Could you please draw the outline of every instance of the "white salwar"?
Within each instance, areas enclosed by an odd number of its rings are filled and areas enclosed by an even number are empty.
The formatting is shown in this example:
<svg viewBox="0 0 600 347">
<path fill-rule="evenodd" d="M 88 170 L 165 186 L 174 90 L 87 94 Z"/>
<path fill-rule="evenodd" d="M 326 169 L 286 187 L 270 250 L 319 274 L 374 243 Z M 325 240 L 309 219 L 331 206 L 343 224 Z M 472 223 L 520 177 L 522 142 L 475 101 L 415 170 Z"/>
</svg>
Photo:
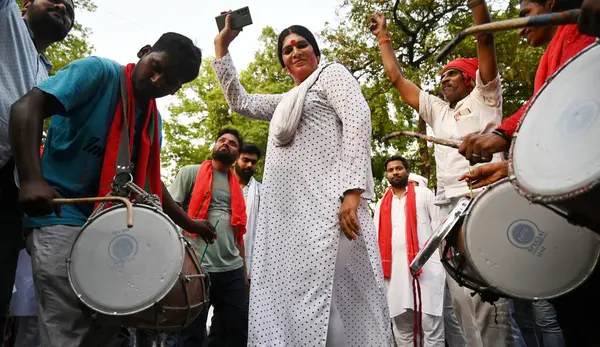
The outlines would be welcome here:
<svg viewBox="0 0 600 347">
<path fill-rule="evenodd" d="M 365 199 L 372 199 L 374 195 L 370 153 L 371 127 L 370 112 L 357 81 L 341 64 L 332 64 L 323 70 L 318 79 L 307 92 L 300 121 L 294 137 L 286 146 L 277 147 L 270 129 L 263 179 L 257 228 L 255 235 L 249 317 L 248 346 L 393 346 L 389 311 L 387 305 L 379 252 L 373 222 Z M 251 118 L 270 121 L 283 95 L 248 95 L 239 82 L 230 55 L 213 61 L 213 67 L 219 79 L 230 108 L 234 111 Z M 362 234 L 354 241 L 344 241 L 338 218 L 342 193 L 350 189 L 363 189 L 362 200 L 357 211 Z"/>
</svg>

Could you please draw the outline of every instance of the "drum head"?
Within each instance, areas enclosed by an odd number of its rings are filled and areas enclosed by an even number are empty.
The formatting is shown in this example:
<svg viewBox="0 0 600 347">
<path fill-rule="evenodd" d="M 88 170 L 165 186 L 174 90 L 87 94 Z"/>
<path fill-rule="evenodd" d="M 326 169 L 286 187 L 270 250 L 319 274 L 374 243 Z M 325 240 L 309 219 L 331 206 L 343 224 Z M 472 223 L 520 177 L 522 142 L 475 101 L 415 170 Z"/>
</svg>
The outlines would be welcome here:
<svg viewBox="0 0 600 347">
<path fill-rule="evenodd" d="M 600 253 L 600 236 L 588 229 L 571 225 L 566 220 L 543 206 L 531 204 L 528 200 L 518 194 L 506 179 L 492 186 L 476 198 L 465 220 L 463 227 L 466 253 L 477 271 L 490 285 L 511 296 L 532 300 L 552 298 L 563 294 L 573 289 L 583 282 L 592 272 Z"/>
<path fill-rule="evenodd" d="M 104 211 L 85 225 L 72 247 L 69 268 L 69 278 L 74 291 L 80 297 L 81 301 L 95 311 L 110 315 L 128 315 L 144 310 L 163 298 L 175 284 L 182 269 L 184 258 L 183 244 L 176 227 L 165 215 L 145 206 L 136 205 L 133 211 L 133 228 L 126 228 L 126 208 L 121 206 L 113 207 Z"/>
<path fill-rule="evenodd" d="M 570 193 L 587 185 L 596 184 L 600 179 L 600 143 L 598 139 L 600 132 L 600 79 L 594 77 L 600 75 L 600 46 L 596 44 L 581 52 L 569 62 L 541 89 L 525 115 L 513 145 L 512 153 L 513 171 L 519 185 L 530 193 L 545 196 L 555 196 Z"/>
</svg>

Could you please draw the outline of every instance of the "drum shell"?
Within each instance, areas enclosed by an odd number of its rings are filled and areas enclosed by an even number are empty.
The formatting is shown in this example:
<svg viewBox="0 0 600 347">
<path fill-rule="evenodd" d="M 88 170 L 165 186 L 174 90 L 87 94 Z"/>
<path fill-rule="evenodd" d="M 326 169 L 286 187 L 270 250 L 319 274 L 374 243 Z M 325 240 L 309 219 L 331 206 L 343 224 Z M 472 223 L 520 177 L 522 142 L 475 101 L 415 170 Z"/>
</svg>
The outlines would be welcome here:
<svg viewBox="0 0 600 347">
<path fill-rule="evenodd" d="M 209 280 L 208 273 L 203 270 L 195 252 L 189 243 L 185 242 L 185 249 L 186 255 L 183 268 L 178 281 L 167 295 L 161 300 L 153 306 L 141 312 L 125 317 L 125 321 L 126 325 L 139 329 L 160 331 L 164 332 L 177 331 L 193 322 L 206 307 L 207 309 L 209 294 Z"/>
</svg>

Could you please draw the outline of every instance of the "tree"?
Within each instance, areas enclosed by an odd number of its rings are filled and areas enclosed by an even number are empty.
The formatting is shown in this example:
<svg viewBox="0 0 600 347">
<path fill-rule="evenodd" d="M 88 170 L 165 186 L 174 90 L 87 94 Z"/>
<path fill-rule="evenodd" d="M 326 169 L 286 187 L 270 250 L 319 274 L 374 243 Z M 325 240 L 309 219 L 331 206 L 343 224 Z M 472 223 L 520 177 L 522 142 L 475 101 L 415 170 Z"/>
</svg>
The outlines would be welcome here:
<svg viewBox="0 0 600 347">
<path fill-rule="evenodd" d="M 212 146 L 218 131 L 225 127 L 231 127 L 239 130 L 245 141 L 253 142 L 264 152 L 266 148 L 269 123 L 264 121 L 252 120 L 230 111 L 221 89 L 220 85 L 211 65 L 213 58 L 208 58 L 203 61 L 198 78 L 183 87 L 176 95 L 177 103 L 168 107 L 172 117 L 164 121 L 165 143 L 162 155 L 163 161 L 169 165 L 174 165 L 175 170 L 190 164 L 197 164 L 210 158 Z M 254 60 L 249 66 L 240 73 L 240 81 L 249 93 L 279 94 L 291 89 L 294 85 L 293 80 L 282 70 L 277 57 L 277 35 L 272 27 L 265 27 L 259 38 L 262 47 L 255 53 Z M 264 155 L 259 162 L 259 169 L 255 177 L 261 181 Z"/>
<path fill-rule="evenodd" d="M 383 164 L 386 157 L 393 153 L 402 153 L 413 161 L 413 170 L 430 179 L 430 187 L 435 187 L 435 169 L 431 145 L 411 139 L 397 138 L 385 143 L 380 140 L 385 135 L 398 129 L 415 130 L 425 133 L 425 124 L 411 108 L 402 101 L 386 76 L 382 64 L 378 46 L 368 29 L 368 22 L 371 14 L 377 11 L 386 13 L 391 39 L 406 76 L 425 90 L 439 94 L 439 73 L 441 66 L 435 63 L 434 58 L 441 47 L 460 30 L 472 25 L 472 17 L 463 0 L 446 0 L 438 1 L 426 0 L 402 1 L 345 0 L 339 10 L 345 14 L 342 21 L 334 27 L 328 24 L 321 34 L 329 46 L 325 54 L 349 67 L 363 86 L 363 91 L 372 111 L 373 135 L 373 169 L 377 184 L 376 193 L 380 197 L 386 185 Z M 533 78 L 541 52 L 530 48 L 518 37 L 516 31 L 497 33 L 495 38 L 501 76 L 503 83 L 504 115 L 510 115 L 527 100 L 533 89 Z M 491 0 L 492 21 L 518 17 L 517 0 Z M 451 57 L 477 56 L 473 38 L 464 41 L 453 52 Z"/>
</svg>

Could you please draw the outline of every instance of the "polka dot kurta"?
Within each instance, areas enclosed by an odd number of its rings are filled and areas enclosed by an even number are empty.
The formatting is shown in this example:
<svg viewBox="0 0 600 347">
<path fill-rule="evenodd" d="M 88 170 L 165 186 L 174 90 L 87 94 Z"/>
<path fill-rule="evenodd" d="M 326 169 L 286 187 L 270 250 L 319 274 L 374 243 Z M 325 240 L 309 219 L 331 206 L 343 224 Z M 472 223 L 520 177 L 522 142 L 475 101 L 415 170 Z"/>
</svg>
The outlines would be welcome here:
<svg viewBox="0 0 600 347">
<path fill-rule="evenodd" d="M 294 139 L 286 146 L 276 147 L 270 130 L 264 170 L 258 221 L 255 237 L 249 320 L 249 346 L 326 346 L 332 296 L 335 289 L 336 306 L 343 325 L 345 346 L 392 346 L 391 322 L 386 299 L 378 245 L 373 222 L 368 210 L 367 199 L 373 199 L 373 180 L 371 166 L 371 128 L 370 111 L 356 80 L 343 65 L 335 63 L 325 68 L 315 83 L 307 93 L 300 122 Z M 213 62 L 213 67 L 219 79 L 230 108 L 234 111 L 251 118 L 269 121 L 283 95 L 249 95 L 239 82 L 229 54 Z M 363 189 L 363 199 L 358 209 L 361 233 L 357 240 L 351 242 L 347 264 L 338 267 L 342 270 L 336 273 L 336 259 L 340 237 L 344 237 L 339 225 L 338 214 L 341 205 L 340 198 L 348 189 Z"/>
</svg>

